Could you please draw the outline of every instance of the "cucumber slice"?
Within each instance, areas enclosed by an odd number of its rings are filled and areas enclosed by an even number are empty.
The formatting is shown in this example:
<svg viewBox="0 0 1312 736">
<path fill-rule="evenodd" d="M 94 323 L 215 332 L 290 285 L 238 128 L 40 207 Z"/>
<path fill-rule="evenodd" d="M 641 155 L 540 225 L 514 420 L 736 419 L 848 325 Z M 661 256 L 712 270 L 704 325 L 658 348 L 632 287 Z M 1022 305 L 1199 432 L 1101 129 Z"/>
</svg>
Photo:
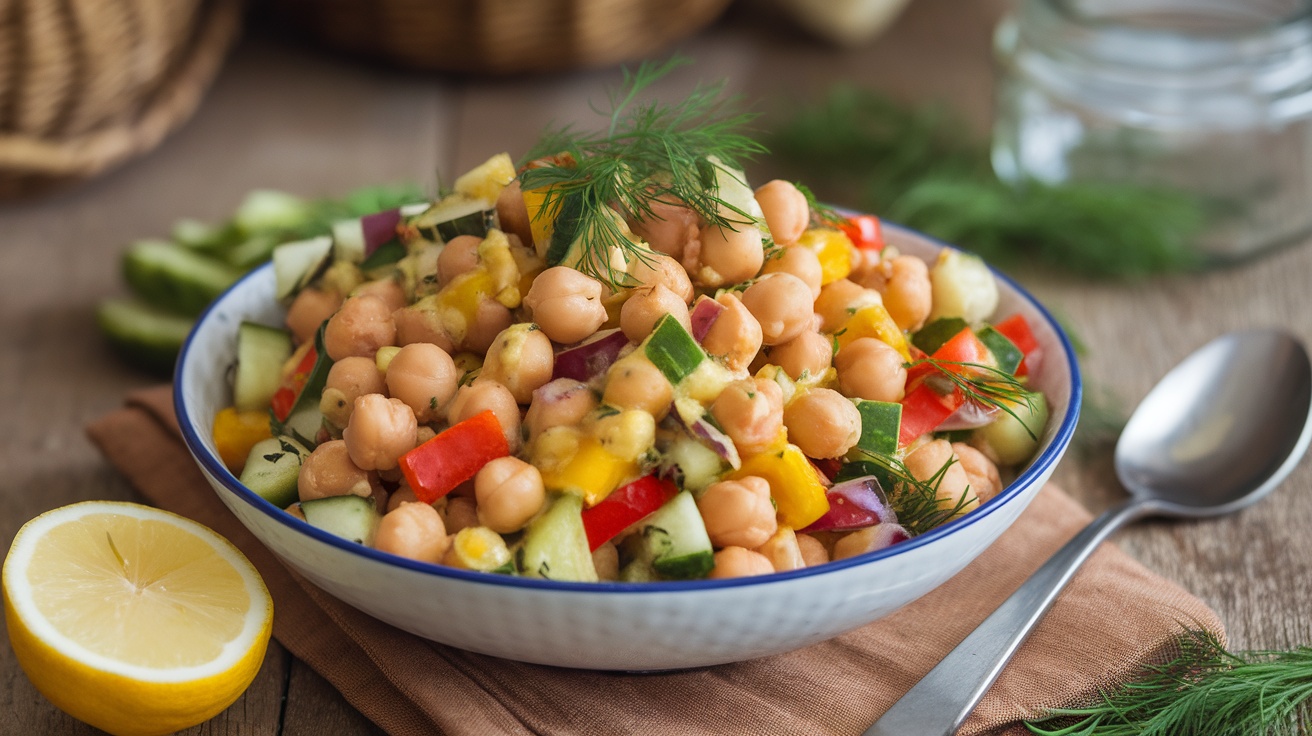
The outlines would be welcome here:
<svg viewBox="0 0 1312 736">
<path fill-rule="evenodd" d="M 575 263 L 579 261 L 579 252 L 583 249 L 579 241 L 580 222 L 582 211 L 582 195 L 577 192 L 571 192 L 561 200 L 553 223 L 549 245 L 545 257 L 546 262 L 550 267 L 566 263 Z M 545 217 L 550 213 L 538 213 Z"/>
<path fill-rule="evenodd" d="M 320 236 L 306 240 L 285 243 L 275 248 L 272 255 L 274 266 L 276 286 L 275 296 L 279 301 L 290 298 L 330 265 L 333 240 L 328 236 Z"/>
<path fill-rule="evenodd" d="M 976 331 L 977 336 L 993 355 L 998 369 L 1008 374 L 1014 374 L 1024 356 L 1021 350 L 1008 338 L 992 326 L 987 326 Z"/>
<path fill-rule="evenodd" d="M 861 417 L 861 433 L 853 452 L 848 453 L 851 459 L 858 459 L 864 454 L 874 454 L 888 456 L 893 456 L 897 451 L 902 411 L 902 404 L 894 402 L 884 402 L 869 400 L 857 400 L 856 405 Z"/>
<path fill-rule="evenodd" d="M 673 316 L 667 314 L 661 318 L 646 341 L 644 350 L 647 357 L 666 377 L 672 385 L 676 385 L 695 370 L 706 357 L 705 353 L 693 338 Z"/>
<path fill-rule="evenodd" d="M 531 522 L 525 532 L 518 555 L 519 567 L 524 576 L 564 581 L 597 582 L 598 579 L 581 516 L 583 498 L 571 492 L 557 495 L 547 509 Z"/>
<path fill-rule="evenodd" d="M 241 271 L 192 249 L 165 241 L 145 240 L 133 244 L 125 253 L 122 264 L 124 277 L 134 292 L 148 303 L 166 310 L 193 316 L 199 313 L 241 276 Z"/>
<path fill-rule="evenodd" d="M 691 494 L 683 490 L 641 522 L 641 533 L 645 549 L 645 557 L 651 561 L 652 568 L 663 577 L 678 579 L 704 578 L 714 566 L 713 548 L 700 513 Z"/>
<path fill-rule="evenodd" d="M 303 460 L 311 452 L 294 439 L 286 436 L 278 436 L 259 441 L 252 448 L 239 479 L 241 483 L 278 508 L 286 508 L 298 500 L 298 477 Z"/>
<path fill-rule="evenodd" d="M 912 336 L 912 344 L 930 356 L 945 343 L 968 326 L 965 320 L 958 317 L 946 317 L 932 321 L 923 327 Z"/>
<path fill-rule="evenodd" d="M 340 537 L 368 546 L 372 545 L 380 517 L 373 499 L 350 494 L 304 501 L 299 506 L 309 524 Z"/>
<path fill-rule="evenodd" d="M 102 302 L 97 309 L 97 320 L 113 349 L 133 364 L 152 371 L 164 373 L 173 369 L 179 351 L 194 324 L 194 319 L 155 308 L 140 302 L 114 299 Z"/>
<path fill-rule="evenodd" d="M 409 223 L 425 239 L 439 243 L 446 242 L 460 235 L 471 235 L 479 237 L 485 237 L 494 224 L 496 211 L 494 202 L 457 193 L 450 195 L 435 203 Z"/>
<path fill-rule="evenodd" d="M 1048 420 L 1049 411 L 1046 397 L 1040 392 L 1028 393 L 1029 403 L 1008 404 L 1008 408 L 1015 413 L 1014 417 L 1006 412 L 1001 412 L 995 421 L 976 430 L 976 437 L 992 448 L 1000 465 L 1018 465 L 1027 461 L 1033 456 Z"/>
<path fill-rule="evenodd" d="M 281 381 L 281 368 L 292 353 L 292 338 L 290 333 L 284 330 L 251 322 L 242 322 L 238 331 L 237 366 L 234 381 L 234 404 L 240 412 L 267 408 Z"/>
</svg>

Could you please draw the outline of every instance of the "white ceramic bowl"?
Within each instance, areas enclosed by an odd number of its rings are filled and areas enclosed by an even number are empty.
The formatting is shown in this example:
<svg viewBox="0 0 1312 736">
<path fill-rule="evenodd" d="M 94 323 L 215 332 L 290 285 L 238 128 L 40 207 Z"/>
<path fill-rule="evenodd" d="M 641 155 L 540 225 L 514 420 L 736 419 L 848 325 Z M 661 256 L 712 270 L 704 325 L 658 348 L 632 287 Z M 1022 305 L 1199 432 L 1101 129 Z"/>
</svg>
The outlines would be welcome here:
<svg viewBox="0 0 1312 736">
<path fill-rule="evenodd" d="M 213 417 L 232 400 L 226 373 L 235 360 L 237 326 L 243 319 L 278 324 L 284 312 L 274 302 L 274 277 L 268 265 L 243 278 L 204 313 L 182 351 L 175 376 L 175 404 L 187 446 L 222 501 L 275 554 L 327 592 L 370 615 L 425 638 L 468 650 L 526 662 L 602 670 L 653 670 L 707 666 L 784 652 L 822 641 L 885 616 L 940 585 L 974 559 L 1011 525 L 1048 479 L 1070 441 L 1077 420 L 1081 388 L 1074 350 L 1050 314 L 1012 281 L 999 275 L 1001 317 L 1020 312 L 1028 318 L 1045 353 L 1032 383 L 1048 396 L 1051 417 L 1036 457 L 1011 485 L 976 511 L 921 536 L 886 549 L 816 567 L 755 578 L 641 584 L 557 582 L 472 572 L 412 561 L 348 542 L 312 527 L 269 504 L 238 482 L 217 457 L 211 430 Z M 944 246 L 914 232 L 888 226 L 885 237 L 902 251 L 930 258 Z"/>
</svg>

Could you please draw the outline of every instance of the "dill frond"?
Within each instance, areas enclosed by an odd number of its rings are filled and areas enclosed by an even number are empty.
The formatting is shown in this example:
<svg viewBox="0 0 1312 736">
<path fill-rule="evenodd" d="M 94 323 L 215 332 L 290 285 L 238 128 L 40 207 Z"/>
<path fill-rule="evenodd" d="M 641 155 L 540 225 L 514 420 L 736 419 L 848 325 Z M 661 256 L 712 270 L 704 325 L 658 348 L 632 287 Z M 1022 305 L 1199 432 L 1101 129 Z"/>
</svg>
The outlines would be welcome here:
<svg viewBox="0 0 1312 736">
<path fill-rule="evenodd" d="M 940 376 L 961 392 L 967 400 L 986 406 L 995 407 L 1016 419 L 1031 437 L 1036 439 L 1034 432 L 1011 407 L 1024 404 L 1028 412 L 1033 412 L 1034 408 L 1032 394 L 1018 378 L 994 367 L 976 363 L 946 361 L 928 357 L 906 365 L 909 369 L 919 365 L 928 365 L 937 370 L 936 376 Z"/>
<path fill-rule="evenodd" d="M 968 485 L 956 499 L 946 499 L 939 496 L 942 479 L 957 459 L 952 456 L 928 479 L 922 480 L 915 477 L 901 460 L 891 456 L 858 450 L 859 459 L 844 465 L 844 471 L 835 480 L 871 475 L 881 478 L 881 485 L 886 485 L 885 492 L 900 524 L 913 536 L 925 533 L 958 515 L 970 501 L 972 494 Z"/>
</svg>

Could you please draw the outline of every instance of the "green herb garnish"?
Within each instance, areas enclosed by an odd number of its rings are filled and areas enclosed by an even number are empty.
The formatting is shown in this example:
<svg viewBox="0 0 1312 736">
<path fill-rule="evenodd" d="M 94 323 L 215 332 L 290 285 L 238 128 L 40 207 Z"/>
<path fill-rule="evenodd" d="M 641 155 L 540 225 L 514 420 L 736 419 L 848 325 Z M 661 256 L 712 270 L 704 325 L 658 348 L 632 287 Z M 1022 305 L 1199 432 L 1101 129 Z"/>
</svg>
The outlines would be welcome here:
<svg viewBox="0 0 1312 736">
<path fill-rule="evenodd" d="M 995 407 L 1015 418 L 1032 438 L 1036 438 L 1034 432 L 1011 407 L 1022 404 L 1031 412 L 1034 408 L 1032 395 L 1021 381 L 1011 374 L 993 367 L 976 363 L 945 361 L 930 357 L 908 364 L 908 369 L 923 364 L 934 368 L 939 372 L 926 380 L 933 380 L 938 377 L 947 382 L 950 388 L 960 390 L 967 400 L 986 406 Z M 950 365 L 961 370 L 949 370 Z"/>
<path fill-rule="evenodd" d="M 653 218 L 653 202 L 684 203 L 709 224 L 731 228 L 754 224 L 751 215 L 719 197 L 716 169 L 737 169 L 741 162 L 766 149 L 740 132 L 755 115 L 730 111 L 731 101 L 721 100 L 723 83 L 696 87 L 681 103 L 636 103 L 641 92 L 687 60 L 677 57 L 661 64 L 644 63 L 635 71 L 625 70 L 622 87 L 610 96 L 609 121 L 604 133 L 585 133 L 566 128 L 547 132 L 525 160 L 553 157 L 549 162 L 519 174 L 522 188 L 547 190 L 539 217 L 555 220 L 561 228 L 560 216 L 568 216 L 582 247 L 575 268 L 616 288 L 626 285 L 628 275 L 618 272 L 610 254 L 617 251 L 626 262 L 649 260 L 655 253 L 639 240 L 628 236 L 622 218 Z"/>
<path fill-rule="evenodd" d="M 1179 654 L 1167 663 L 1148 667 L 1142 677 L 1101 694 L 1103 700 L 1087 707 L 1055 710 L 1042 719 L 1025 723 L 1029 731 L 1042 736 L 1291 736 L 1306 732 L 1312 722 L 1312 647 L 1302 646 L 1290 650 L 1230 653 L 1213 633 L 1190 629 L 1178 638 Z"/>
<path fill-rule="evenodd" d="M 942 524 L 962 512 L 973 497 L 968 485 L 955 500 L 939 497 L 940 484 L 948 471 L 958 460 L 953 456 L 929 478 L 924 480 L 916 478 L 902 461 L 892 456 L 857 449 L 854 454 L 858 459 L 847 464 L 835 479 L 837 481 L 870 474 L 890 482 L 891 487 L 884 490 L 900 524 L 913 536 L 923 534 Z"/>
</svg>

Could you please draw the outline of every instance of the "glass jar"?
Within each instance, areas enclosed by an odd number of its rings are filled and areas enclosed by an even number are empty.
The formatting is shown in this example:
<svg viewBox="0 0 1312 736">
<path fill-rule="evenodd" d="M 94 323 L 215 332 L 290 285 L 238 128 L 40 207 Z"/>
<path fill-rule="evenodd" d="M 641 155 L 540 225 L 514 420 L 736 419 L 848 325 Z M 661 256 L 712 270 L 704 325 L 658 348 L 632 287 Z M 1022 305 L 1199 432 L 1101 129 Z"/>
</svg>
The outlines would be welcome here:
<svg viewBox="0 0 1312 736">
<path fill-rule="evenodd" d="M 1018 0 L 1014 10 L 998 27 L 994 45 L 1000 68 L 992 157 L 998 177 L 1015 182 L 1101 181 L 1173 189 L 1197 197 L 1207 220 L 1196 245 L 1210 261 L 1234 261 L 1291 240 L 1312 230 L 1312 6 L 1293 0 Z"/>
</svg>

